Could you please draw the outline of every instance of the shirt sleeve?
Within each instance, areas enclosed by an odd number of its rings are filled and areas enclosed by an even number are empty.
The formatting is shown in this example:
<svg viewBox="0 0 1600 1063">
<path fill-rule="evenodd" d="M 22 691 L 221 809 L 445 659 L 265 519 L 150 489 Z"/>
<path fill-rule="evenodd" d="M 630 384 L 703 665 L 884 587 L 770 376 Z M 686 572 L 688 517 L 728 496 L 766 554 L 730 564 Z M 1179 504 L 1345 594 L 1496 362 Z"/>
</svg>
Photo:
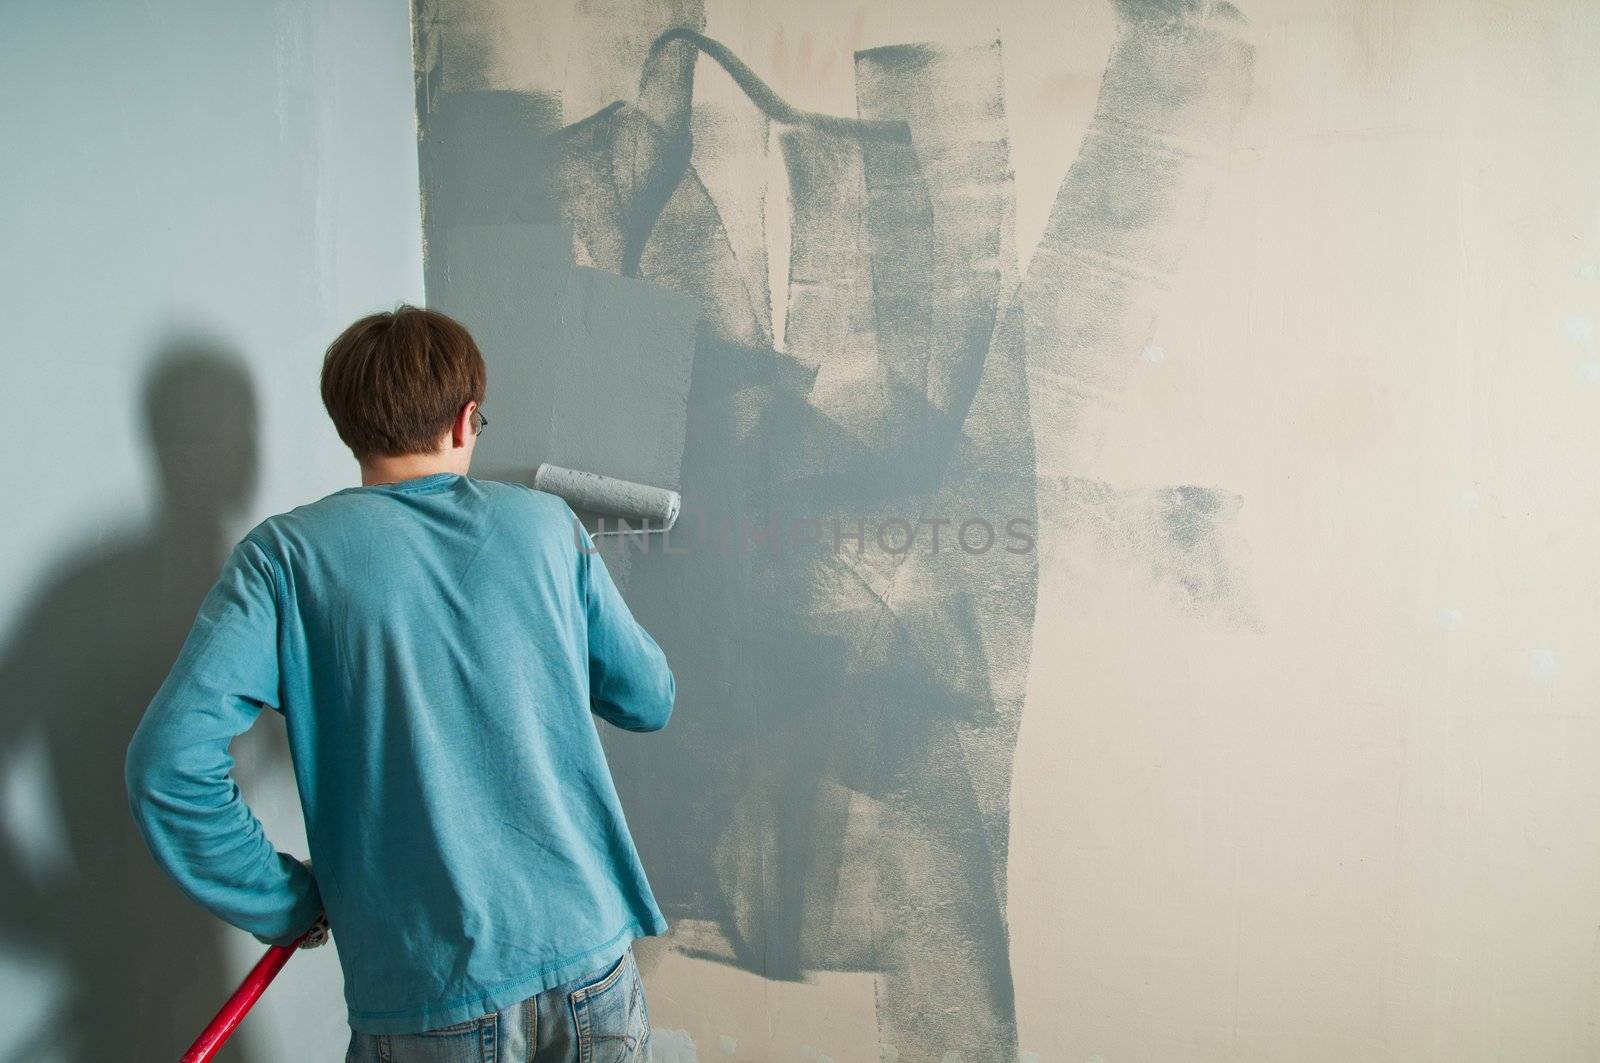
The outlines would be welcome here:
<svg viewBox="0 0 1600 1063">
<path fill-rule="evenodd" d="M 278 599 L 275 565 L 258 544 L 247 538 L 235 547 L 206 598 L 172 668 L 135 731 L 126 757 L 125 780 L 134 819 L 153 856 L 188 896 L 220 918 L 272 944 L 288 944 L 314 922 L 323 907 L 314 877 L 298 859 L 274 849 L 231 776 L 230 743 L 255 721 L 263 707 L 278 707 Z"/>
<path fill-rule="evenodd" d="M 666 726 L 675 700 L 675 679 L 659 646 L 636 620 L 623 599 L 586 531 L 579 547 L 579 575 L 586 605 L 591 707 L 593 713 L 620 728 L 632 731 L 656 731 Z"/>
</svg>

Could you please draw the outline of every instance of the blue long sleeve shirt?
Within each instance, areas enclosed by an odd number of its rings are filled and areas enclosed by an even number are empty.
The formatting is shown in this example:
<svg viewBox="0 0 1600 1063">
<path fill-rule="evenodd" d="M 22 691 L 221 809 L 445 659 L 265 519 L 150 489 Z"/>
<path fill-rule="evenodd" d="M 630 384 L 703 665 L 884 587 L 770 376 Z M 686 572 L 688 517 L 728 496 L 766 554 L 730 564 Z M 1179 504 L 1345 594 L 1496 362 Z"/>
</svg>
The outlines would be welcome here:
<svg viewBox="0 0 1600 1063">
<path fill-rule="evenodd" d="M 602 750 L 595 716 L 633 732 L 663 728 L 672 710 L 675 681 L 659 647 L 634 619 L 565 501 L 521 486 L 441 473 L 393 484 L 349 488 L 260 523 L 233 550 L 129 746 L 125 776 L 135 820 L 156 859 L 195 901 L 266 942 L 288 943 L 326 910 L 340 959 L 351 1026 L 375 1034 L 433 1029 L 503 1008 L 618 957 L 629 940 L 666 930 L 629 833 Z M 274 848 L 232 781 L 229 744 L 265 707 L 284 714 L 314 871 Z"/>
</svg>

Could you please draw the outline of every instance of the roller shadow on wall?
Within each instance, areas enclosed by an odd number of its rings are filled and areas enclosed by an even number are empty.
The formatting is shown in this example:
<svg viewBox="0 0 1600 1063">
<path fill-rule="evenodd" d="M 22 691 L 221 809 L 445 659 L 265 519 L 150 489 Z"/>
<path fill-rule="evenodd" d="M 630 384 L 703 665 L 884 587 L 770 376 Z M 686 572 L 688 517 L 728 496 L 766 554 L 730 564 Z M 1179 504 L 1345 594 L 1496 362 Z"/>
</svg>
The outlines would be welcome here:
<svg viewBox="0 0 1600 1063">
<path fill-rule="evenodd" d="M 133 825 L 123 786 L 124 751 L 138 720 L 172 664 L 201 600 L 213 582 L 256 488 L 258 411 L 250 376 L 241 359 L 216 342 L 185 338 L 160 348 L 144 385 L 142 413 L 158 497 L 149 525 L 101 536 L 94 546 L 63 556 L 26 609 L 0 659 L 0 763 L 12 763 L 20 750 L 39 751 L 44 762 L 42 806 L 59 810 L 61 852 L 46 860 L 8 837 L 0 849 L 0 938 L 6 951 L 60 969 L 67 983 L 51 1009 L 13 1044 L 7 1060 L 148 1061 L 176 1059 L 230 989 L 221 924 L 187 899 L 155 865 Z M 261 729 L 275 750 L 252 761 L 280 768 L 288 759 L 281 729 Z M 237 1037 L 220 1058 L 240 1063 L 251 1057 Z"/>
</svg>

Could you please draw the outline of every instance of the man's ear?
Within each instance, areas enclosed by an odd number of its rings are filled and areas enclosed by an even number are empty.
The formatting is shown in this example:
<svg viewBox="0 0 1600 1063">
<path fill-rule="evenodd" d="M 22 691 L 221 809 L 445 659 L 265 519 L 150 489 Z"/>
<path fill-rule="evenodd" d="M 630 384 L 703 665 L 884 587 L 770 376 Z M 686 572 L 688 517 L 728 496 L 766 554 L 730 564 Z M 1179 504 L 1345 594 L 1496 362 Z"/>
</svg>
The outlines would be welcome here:
<svg viewBox="0 0 1600 1063">
<path fill-rule="evenodd" d="M 453 448 L 460 448 L 468 445 L 475 434 L 475 412 L 478 406 L 477 401 L 469 401 L 458 413 L 451 430 L 451 444 Z"/>
</svg>

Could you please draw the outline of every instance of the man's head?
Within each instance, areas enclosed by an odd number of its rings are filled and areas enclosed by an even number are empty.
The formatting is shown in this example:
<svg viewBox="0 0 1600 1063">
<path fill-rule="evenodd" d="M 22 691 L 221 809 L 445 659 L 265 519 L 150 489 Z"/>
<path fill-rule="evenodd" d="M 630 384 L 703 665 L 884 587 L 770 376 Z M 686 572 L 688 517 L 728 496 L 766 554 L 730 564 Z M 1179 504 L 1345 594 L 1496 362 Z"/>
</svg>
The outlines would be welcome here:
<svg viewBox="0 0 1600 1063">
<path fill-rule="evenodd" d="M 402 305 L 391 311 L 369 315 L 350 325 L 330 346 L 325 355 L 321 384 L 323 402 L 341 438 L 365 469 L 401 458 L 434 459 L 440 469 L 466 473 L 482 422 L 480 411 L 487 375 L 482 355 L 465 327 L 438 311 Z"/>
</svg>

